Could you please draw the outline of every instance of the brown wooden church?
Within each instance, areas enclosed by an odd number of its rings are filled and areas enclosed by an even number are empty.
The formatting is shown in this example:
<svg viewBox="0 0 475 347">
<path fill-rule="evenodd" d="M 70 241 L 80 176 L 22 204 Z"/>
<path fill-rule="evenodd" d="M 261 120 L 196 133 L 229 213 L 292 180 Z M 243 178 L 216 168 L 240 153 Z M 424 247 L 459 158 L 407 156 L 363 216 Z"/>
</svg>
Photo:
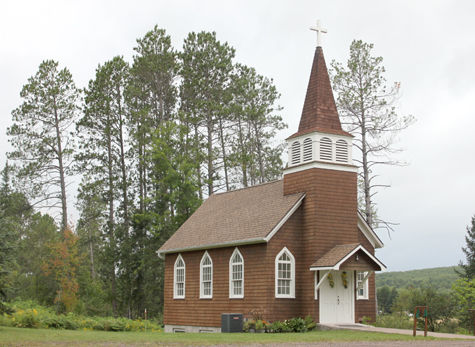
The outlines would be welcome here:
<svg viewBox="0 0 475 347">
<path fill-rule="evenodd" d="M 289 157 L 282 180 L 210 196 L 159 250 L 159 256 L 165 259 L 164 322 L 166 332 L 188 331 L 199 332 L 220 331 L 222 313 L 243 313 L 245 317 L 252 310 L 260 310 L 268 322 L 310 315 L 319 323 L 353 323 L 361 321 L 363 316 L 375 318 L 376 310 L 374 271 L 384 271 L 385 267 L 374 255 L 375 249 L 383 247 L 382 242 L 357 210 L 357 168 L 352 161 L 352 135 L 342 130 L 321 46 L 317 45 L 298 131 L 287 139 Z"/>
</svg>

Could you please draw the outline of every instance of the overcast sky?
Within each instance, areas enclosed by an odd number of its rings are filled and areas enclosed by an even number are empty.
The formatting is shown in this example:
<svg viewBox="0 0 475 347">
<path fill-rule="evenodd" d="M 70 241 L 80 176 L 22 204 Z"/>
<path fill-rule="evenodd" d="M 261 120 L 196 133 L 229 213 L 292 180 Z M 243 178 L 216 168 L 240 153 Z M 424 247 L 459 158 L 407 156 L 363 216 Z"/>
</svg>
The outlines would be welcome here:
<svg viewBox="0 0 475 347">
<path fill-rule="evenodd" d="M 42 59 L 53 59 L 68 67 L 79 87 L 85 87 L 98 65 L 119 54 L 131 61 L 136 40 L 157 24 L 171 35 L 175 47 L 180 50 L 184 38 L 191 31 L 215 31 L 219 40 L 226 41 L 236 49 L 236 61 L 255 67 L 259 73 L 272 78 L 281 94 L 280 105 L 284 107 L 282 115 L 289 128 L 279 135 L 280 140 L 297 131 L 316 42 L 316 35 L 308 29 L 319 19 L 328 31 L 322 41 L 327 64 L 334 59 L 343 63 L 347 58 L 349 46 L 354 38 L 375 44 L 374 53 L 383 57 L 389 83 L 401 82 L 402 93 L 398 105 L 399 114 L 413 114 L 418 121 L 398 138 L 398 146 L 405 149 L 397 158 L 408 162 L 409 166 L 380 169 L 381 180 L 393 186 L 377 195 L 380 217 L 399 223 L 389 239 L 385 232 L 379 232 L 386 246 L 376 254 L 392 270 L 397 270 L 454 265 L 464 258 L 461 248 L 464 244 L 465 229 L 474 213 L 475 131 L 475 1 L 247 1 L 85 1 L 2 1 L 0 23 L 0 167 L 5 165 L 5 152 L 9 150 L 5 130 L 11 123 L 11 111 L 20 104 L 19 92 L 29 77 L 35 73 Z"/>
</svg>

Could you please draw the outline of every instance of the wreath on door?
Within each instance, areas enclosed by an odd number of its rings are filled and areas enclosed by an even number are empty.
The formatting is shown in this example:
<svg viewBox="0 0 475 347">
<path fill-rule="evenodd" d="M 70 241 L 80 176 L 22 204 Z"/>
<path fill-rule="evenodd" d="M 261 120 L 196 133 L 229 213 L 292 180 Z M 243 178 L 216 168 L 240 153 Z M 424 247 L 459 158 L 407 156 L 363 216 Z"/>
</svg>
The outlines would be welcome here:
<svg viewBox="0 0 475 347">
<path fill-rule="evenodd" d="M 342 281 L 344 288 L 348 288 L 347 272 L 345 271 L 344 270 L 341 274 Z"/>
<path fill-rule="evenodd" d="M 334 281 L 333 277 L 331 273 L 329 273 L 327 277 L 329 282 L 330 287 L 333 288 L 334 286 Z"/>
</svg>

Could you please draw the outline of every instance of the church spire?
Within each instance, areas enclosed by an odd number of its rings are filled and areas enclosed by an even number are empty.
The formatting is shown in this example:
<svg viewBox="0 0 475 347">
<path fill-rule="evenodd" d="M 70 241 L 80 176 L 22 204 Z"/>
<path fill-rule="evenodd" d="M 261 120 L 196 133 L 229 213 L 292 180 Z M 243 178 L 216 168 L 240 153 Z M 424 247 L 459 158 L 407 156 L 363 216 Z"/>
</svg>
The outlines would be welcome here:
<svg viewBox="0 0 475 347">
<path fill-rule="evenodd" d="M 310 29 L 317 32 L 317 47 L 315 53 L 303 109 L 299 126 L 298 133 L 294 135 L 315 131 L 344 134 L 349 135 L 342 130 L 340 121 L 335 103 L 328 73 L 321 45 L 321 33 L 326 33 L 326 30 L 322 28 L 319 21 L 317 21 L 317 26 Z"/>
</svg>

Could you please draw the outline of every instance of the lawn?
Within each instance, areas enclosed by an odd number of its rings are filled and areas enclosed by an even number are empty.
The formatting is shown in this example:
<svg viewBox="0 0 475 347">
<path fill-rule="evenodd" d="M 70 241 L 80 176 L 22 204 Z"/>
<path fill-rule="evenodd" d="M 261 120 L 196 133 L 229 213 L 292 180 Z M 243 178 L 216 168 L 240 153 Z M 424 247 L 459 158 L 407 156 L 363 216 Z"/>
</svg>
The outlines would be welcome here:
<svg viewBox="0 0 475 347">
<path fill-rule="evenodd" d="M 149 346 L 165 344 L 170 345 L 194 345 L 239 344 L 245 345 L 252 344 L 298 343 L 325 342 L 374 341 L 413 341 L 414 337 L 402 335 L 342 330 L 318 331 L 303 333 L 261 334 L 241 333 L 229 334 L 219 333 L 203 334 L 180 333 L 138 332 L 119 332 L 64 330 L 15 328 L 9 327 L 0 327 L 0 346 L 47 346 L 51 345 L 58 346 L 109 346 L 118 343 L 122 346 Z M 415 337 L 419 340 L 433 340 L 434 338 Z"/>
</svg>

